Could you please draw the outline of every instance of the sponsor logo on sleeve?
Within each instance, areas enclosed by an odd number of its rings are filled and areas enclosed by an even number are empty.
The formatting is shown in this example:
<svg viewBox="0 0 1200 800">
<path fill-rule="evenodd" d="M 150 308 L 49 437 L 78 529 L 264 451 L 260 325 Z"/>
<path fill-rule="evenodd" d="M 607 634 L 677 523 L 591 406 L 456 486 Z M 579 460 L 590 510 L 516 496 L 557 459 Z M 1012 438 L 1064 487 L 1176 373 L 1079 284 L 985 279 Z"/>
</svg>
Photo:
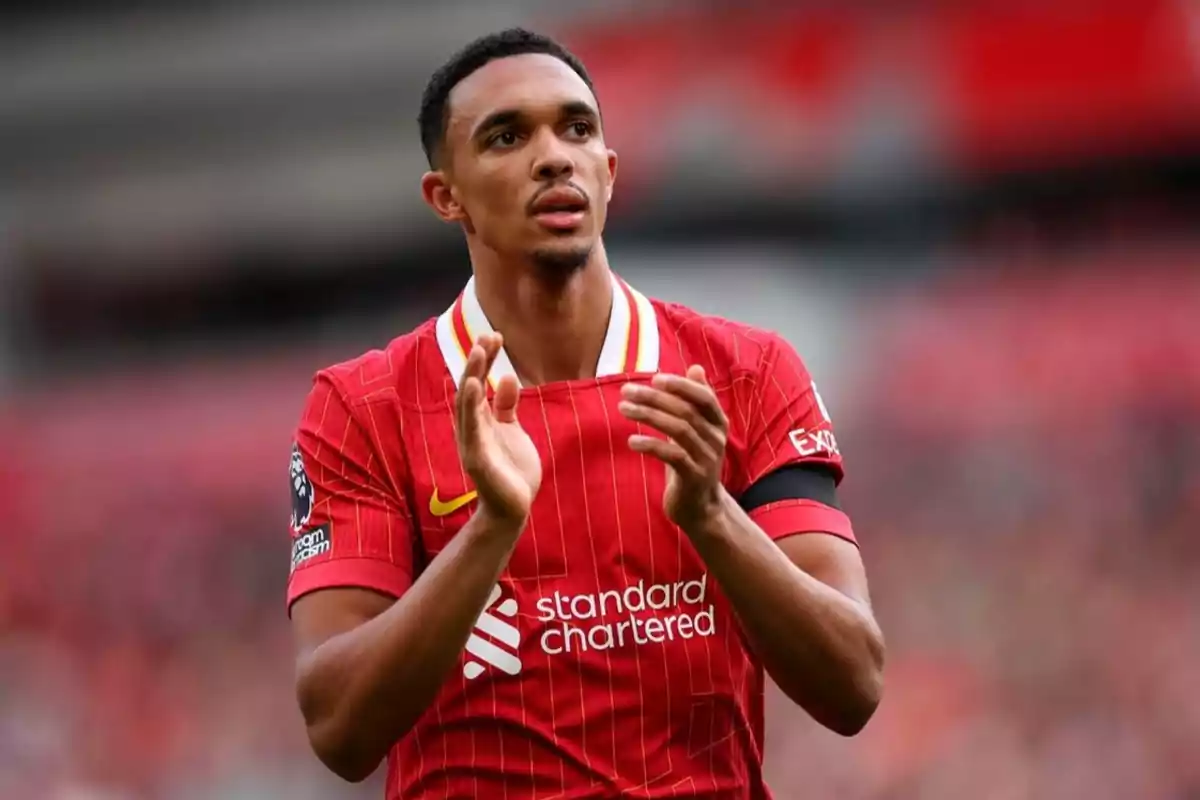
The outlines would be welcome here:
<svg viewBox="0 0 1200 800">
<path fill-rule="evenodd" d="M 297 444 L 293 444 L 290 462 L 291 527 L 294 532 L 300 532 L 308 522 L 311 516 L 313 508 L 313 487 L 307 473 L 302 454 Z"/>
<path fill-rule="evenodd" d="M 819 391 L 815 382 L 811 382 L 812 391 L 820 413 L 825 421 L 831 423 L 832 421 L 829 411 Z"/>
<path fill-rule="evenodd" d="M 805 458 L 823 457 L 832 458 L 840 456 L 837 440 L 830 426 L 832 422 L 829 411 L 815 383 L 811 382 L 810 387 L 816 406 L 821 418 L 816 424 L 816 429 L 807 429 L 803 428 L 790 431 L 789 436 L 791 442 L 801 456 Z"/>
<path fill-rule="evenodd" d="M 836 438 L 832 430 L 827 428 L 819 430 L 813 430 L 799 429 L 789 432 L 789 437 L 799 454 L 805 458 L 820 457 L 835 457 L 840 455 Z"/>
<path fill-rule="evenodd" d="M 330 526 L 325 524 L 311 530 L 296 534 L 293 538 L 290 572 L 293 572 L 304 563 L 331 550 Z"/>
</svg>

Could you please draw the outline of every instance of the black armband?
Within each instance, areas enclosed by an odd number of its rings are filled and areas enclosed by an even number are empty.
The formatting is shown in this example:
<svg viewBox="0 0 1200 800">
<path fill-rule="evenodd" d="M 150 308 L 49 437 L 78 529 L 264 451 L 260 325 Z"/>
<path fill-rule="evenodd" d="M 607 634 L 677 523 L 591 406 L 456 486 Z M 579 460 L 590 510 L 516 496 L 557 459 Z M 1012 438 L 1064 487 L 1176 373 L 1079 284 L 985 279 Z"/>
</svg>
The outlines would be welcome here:
<svg viewBox="0 0 1200 800">
<path fill-rule="evenodd" d="M 778 501 L 798 499 L 809 500 L 840 510 L 840 505 L 837 497 L 835 473 L 825 465 L 800 463 L 784 466 L 766 475 L 746 490 L 739 499 L 739 504 L 748 512 Z"/>
</svg>

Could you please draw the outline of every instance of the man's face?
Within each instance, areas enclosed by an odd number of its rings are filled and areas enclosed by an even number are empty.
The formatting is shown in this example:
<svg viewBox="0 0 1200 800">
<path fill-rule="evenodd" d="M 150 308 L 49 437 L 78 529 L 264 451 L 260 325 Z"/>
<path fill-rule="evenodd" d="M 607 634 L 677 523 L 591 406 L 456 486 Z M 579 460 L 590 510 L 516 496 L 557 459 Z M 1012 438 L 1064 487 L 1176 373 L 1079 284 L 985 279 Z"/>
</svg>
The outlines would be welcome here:
<svg viewBox="0 0 1200 800">
<path fill-rule="evenodd" d="M 442 160 L 442 177 L 459 215 L 448 215 L 488 247 L 502 255 L 523 255 L 549 271 L 570 272 L 583 266 L 602 233 L 616 167 L 616 156 L 604 145 L 596 99 L 582 79 L 566 64 L 550 55 L 530 54 L 494 60 L 461 82 L 449 96 L 450 114 Z"/>
</svg>

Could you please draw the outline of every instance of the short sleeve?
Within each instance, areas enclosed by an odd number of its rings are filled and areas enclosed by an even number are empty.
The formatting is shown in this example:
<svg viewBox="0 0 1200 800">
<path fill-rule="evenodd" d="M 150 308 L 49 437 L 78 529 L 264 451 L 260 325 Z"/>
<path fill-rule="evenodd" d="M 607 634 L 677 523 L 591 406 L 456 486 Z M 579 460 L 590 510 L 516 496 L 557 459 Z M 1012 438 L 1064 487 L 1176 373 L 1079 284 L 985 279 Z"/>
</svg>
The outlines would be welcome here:
<svg viewBox="0 0 1200 800">
<path fill-rule="evenodd" d="M 411 584 L 413 568 L 413 529 L 406 505 L 398 494 L 394 460 L 375 446 L 331 376 L 321 373 L 317 374 L 293 442 L 289 472 L 291 501 L 291 563 L 287 592 L 288 609 L 301 596 L 320 589 L 340 587 L 368 588 L 399 598 Z"/>
<path fill-rule="evenodd" d="M 829 412 L 805 365 L 790 344 L 774 335 L 763 355 L 755 383 L 756 392 L 755 407 L 750 410 L 746 442 L 744 486 L 747 490 L 765 477 L 787 467 L 799 465 L 817 466 L 831 473 L 839 485 L 844 477 L 844 466 Z M 855 542 L 850 518 L 839 509 L 809 498 L 797 497 L 779 499 L 751 510 L 750 517 L 774 539 L 805 532 L 826 532 Z"/>
</svg>

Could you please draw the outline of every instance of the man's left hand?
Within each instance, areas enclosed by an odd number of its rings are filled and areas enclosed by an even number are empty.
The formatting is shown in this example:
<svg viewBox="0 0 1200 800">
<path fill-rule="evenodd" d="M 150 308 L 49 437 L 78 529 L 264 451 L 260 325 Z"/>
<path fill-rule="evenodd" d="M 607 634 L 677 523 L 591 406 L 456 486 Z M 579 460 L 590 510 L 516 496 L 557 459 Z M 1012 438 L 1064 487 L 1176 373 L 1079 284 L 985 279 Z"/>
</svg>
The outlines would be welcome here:
<svg viewBox="0 0 1200 800">
<path fill-rule="evenodd" d="M 667 484 L 664 496 L 664 512 L 690 536 L 700 531 L 721 511 L 723 488 L 721 478 L 728 428 L 727 418 L 701 367 L 693 364 L 685 375 L 655 374 L 650 386 L 630 383 L 624 386 L 619 410 L 628 419 L 645 424 L 665 435 L 667 440 L 636 433 L 629 438 L 630 449 L 656 457 L 667 466 Z"/>
</svg>

